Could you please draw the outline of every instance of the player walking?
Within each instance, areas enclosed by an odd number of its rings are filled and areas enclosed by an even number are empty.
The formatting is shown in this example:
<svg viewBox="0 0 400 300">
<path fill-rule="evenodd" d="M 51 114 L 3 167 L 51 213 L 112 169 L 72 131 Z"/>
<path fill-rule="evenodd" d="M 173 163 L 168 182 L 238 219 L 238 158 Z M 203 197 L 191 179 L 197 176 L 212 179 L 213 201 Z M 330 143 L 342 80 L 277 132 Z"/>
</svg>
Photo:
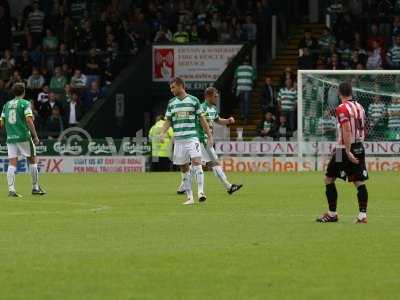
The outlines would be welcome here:
<svg viewBox="0 0 400 300">
<path fill-rule="evenodd" d="M 15 98 L 9 101 L 4 105 L 1 117 L 0 126 L 5 126 L 7 137 L 7 143 L 9 163 L 7 174 L 7 178 L 9 193 L 9 197 L 21 197 L 21 195 L 17 194 L 15 187 L 15 175 L 19 153 L 26 158 L 27 158 L 32 179 L 32 195 L 43 195 L 46 193 L 39 187 L 38 170 L 36 159 L 36 152 L 35 145 L 39 145 L 39 141 L 33 121 L 33 116 L 30 104 L 30 102 L 24 99 L 25 93 L 25 89 L 23 84 L 15 84 L 12 89 L 13 94 Z"/>
<path fill-rule="evenodd" d="M 173 156 L 173 161 L 175 165 L 179 165 L 182 173 L 182 179 L 184 183 L 184 189 L 187 196 L 187 200 L 184 204 L 186 205 L 194 203 L 191 181 L 190 161 L 192 165 L 192 170 L 196 179 L 198 187 L 198 198 L 200 202 L 204 202 L 206 198 L 204 191 L 204 174 L 202 169 L 201 160 L 202 154 L 196 126 L 197 122 L 199 121 L 208 138 L 208 142 L 211 146 L 213 143 L 212 133 L 204 116 L 202 113 L 199 100 L 195 97 L 186 93 L 184 82 L 181 78 L 176 78 L 170 82 L 170 88 L 172 93 L 175 97 L 170 100 L 167 107 L 166 117 L 167 121 L 164 124 L 160 138 L 162 141 L 168 129 L 172 126 L 175 134 L 175 144 Z"/>
<path fill-rule="evenodd" d="M 232 194 L 237 191 L 242 187 L 242 184 L 232 184 L 228 181 L 227 177 L 222 168 L 220 164 L 214 147 L 207 142 L 207 136 L 201 126 L 198 126 L 199 137 L 201 145 L 202 157 L 202 162 L 212 169 L 214 174 L 220 181 L 222 183 L 229 194 Z M 214 126 L 214 122 L 221 125 L 228 125 L 236 123 L 233 117 L 226 119 L 221 118 L 218 113 L 216 105 L 219 98 L 219 94 L 217 89 L 213 87 L 210 87 L 205 90 L 204 96 L 205 98 L 205 102 L 201 104 L 201 108 L 204 115 L 207 121 L 211 131 L 212 131 Z M 178 190 L 178 194 L 184 194 L 183 188 L 184 184 L 182 182 Z"/>
<path fill-rule="evenodd" d="M 317 219 L 317 222 L 338 222 L 338 216 L 336 210 L 338 197 L 335 182 L 335 178 L 347 179 L 354 184 L 358 191 L 359 214 L 357 218 L 357 223 L 367 223 L 367 215 L 368 193 L 364 180 L 368 180 L 368 174 L 365 162 L 365 151 L 363 146 L 363 142 L 365 137 L 365 111 L 361 104 L 352 99 L 352 88 L 350 83 L 345 82 L 340 84 L 338 92 L 342 103 L 336 108 L 336 114 L 339 130 L 339 145 L 336 150 L 328 165 L 325 181 L 326 187 L 326 195 L 329 207 L 329 211 Z"/>
</svg>

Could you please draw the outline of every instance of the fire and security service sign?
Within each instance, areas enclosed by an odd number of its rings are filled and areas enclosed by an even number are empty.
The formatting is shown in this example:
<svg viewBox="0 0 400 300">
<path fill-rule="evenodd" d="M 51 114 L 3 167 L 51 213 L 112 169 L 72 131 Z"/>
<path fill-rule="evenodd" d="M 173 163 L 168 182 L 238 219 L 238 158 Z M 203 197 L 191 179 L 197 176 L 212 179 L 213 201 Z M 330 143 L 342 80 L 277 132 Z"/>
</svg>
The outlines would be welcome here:
<svg viewBox="0 0 400 300">
<path fill-rule="evenodd" d="M 242 47 L 242 45 L 158 45 L 153 47 L 153 81 L 158 82 L 167 82 L 176 77 L 180 77 L 186 81 L 191 82 L 211 82 L 216 81 L 226 68 L 232 59 L 235 57 Z"/>
</svg>

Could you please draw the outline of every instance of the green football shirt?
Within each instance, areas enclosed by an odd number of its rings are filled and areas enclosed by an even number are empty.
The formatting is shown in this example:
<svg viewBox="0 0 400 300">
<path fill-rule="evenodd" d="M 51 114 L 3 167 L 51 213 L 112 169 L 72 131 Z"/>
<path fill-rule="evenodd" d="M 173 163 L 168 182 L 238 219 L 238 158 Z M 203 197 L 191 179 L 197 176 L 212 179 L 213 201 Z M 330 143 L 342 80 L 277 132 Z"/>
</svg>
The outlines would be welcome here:
<svg viewBox="0 0 400 300">
<path fill-rule="evenodd" d="M 205 102 L 201 104 L 201 110 L 209 126 L 211 131 L 213 131 L 214 126 L 214 122 L 218 120 L 220 117 L 218 113 L 216 105 L 212 105 L 208 104 L 205 100 Z M 200 142 L 205 143 L 207 140 L 207 136 L 199 121 L 198 120 L 197 124 L 199 135 Z"/>
<path fill-rule="evenodd" d="M 175 141 L 198 141 L 198 135 L 196 127 L 197 120 L 201 114 L 200 102 L 197 98 L 191 95 L 187 95 L 184 99 L 180 99 L 176 97 L 172 98 L 169 102 L 167 108 L 166 114 L 166 118 L 171 122 L 175 136 Z"/>
<path fill-rule="evenodd" d="M 33 116 L 30 102 L 24 99 L 20 98 L 15 98 L 9 101 L 4 105 L 1 117 L 6 130 L 7 136 L 7 143 L 12 144 L 29 141 L 31 140 L 31 136 L 29 128 L 26 121 L 26 117 Z"/>
</svg>

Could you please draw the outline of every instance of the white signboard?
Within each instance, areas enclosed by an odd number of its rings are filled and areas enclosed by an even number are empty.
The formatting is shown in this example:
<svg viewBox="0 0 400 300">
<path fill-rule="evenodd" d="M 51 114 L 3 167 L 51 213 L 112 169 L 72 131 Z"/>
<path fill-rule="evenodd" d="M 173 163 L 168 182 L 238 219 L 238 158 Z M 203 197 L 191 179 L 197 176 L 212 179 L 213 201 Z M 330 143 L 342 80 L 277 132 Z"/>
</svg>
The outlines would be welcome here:
<svg viewBox="0 0 400 300">
<path fill-rule="evenodd" d="M 298 151 L 298 142 L 261 142 L 257 141 L 251 142 L 237 142 L 217 142 L 215 146 L 216 151 L 218 154 L 229 155 L 297 155 Z M 400 142 L 365 142 L 364 144 L 365 150 L 367 155 L 400 155 Z M 302 145 L 303 153 L 306 155 L 330 155 L 338 144 L 334 142 L 304 142 Z"/>
<path fill-rule="evenodd" d="M 76 157 L 68 156 L 38 156 L 38 164 L 39 172 L 44 173 L 128 173 L 145 172 L 145 168 L 146 158 L 143 156 L 74 156 Z M 30 171 L 25 160 L 22 160 L 18 162 L 17 171 L 22 173 Z M 4 157 L 0 157 L 0 172 L 6 172 L 8 165 L 8 158 Z"/>
<path fill-rule="evenodd" d="M 158 82 L 167 82 L 176 77 L 180 77 L 184 80 L 190 82 L 211 82 L 216 81 L 226 68 L 232 59 L 235 57 L 242 47 L 242 45 L 158 45 L 153 47 L 153 81 Z"/>
</svg>

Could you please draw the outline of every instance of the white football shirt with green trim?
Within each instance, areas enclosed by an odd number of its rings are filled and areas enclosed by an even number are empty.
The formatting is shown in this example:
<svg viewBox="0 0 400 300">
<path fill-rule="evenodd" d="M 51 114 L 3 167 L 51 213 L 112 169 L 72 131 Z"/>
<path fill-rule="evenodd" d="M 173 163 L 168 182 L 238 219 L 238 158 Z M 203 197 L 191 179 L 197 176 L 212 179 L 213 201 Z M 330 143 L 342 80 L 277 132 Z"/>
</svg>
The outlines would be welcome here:
<svg viewBox="0 0 400 300">
<path fill-rule="evenodd" d="M 176 142 L 188 142 L 192 141 L 199 142 L 198 133 L 196 127 L 196 123 L 201 114 L 201 109 L 199 99 L 191 95 L 187 95 L 184 99 L 179 99 L 177 96 L 171 99 L 168 104 L 166 114 L 166 118 L 171 122 L 174 132 Z"/>
</svg>

